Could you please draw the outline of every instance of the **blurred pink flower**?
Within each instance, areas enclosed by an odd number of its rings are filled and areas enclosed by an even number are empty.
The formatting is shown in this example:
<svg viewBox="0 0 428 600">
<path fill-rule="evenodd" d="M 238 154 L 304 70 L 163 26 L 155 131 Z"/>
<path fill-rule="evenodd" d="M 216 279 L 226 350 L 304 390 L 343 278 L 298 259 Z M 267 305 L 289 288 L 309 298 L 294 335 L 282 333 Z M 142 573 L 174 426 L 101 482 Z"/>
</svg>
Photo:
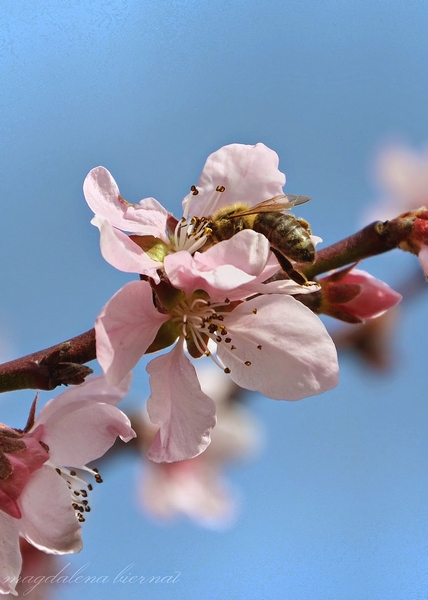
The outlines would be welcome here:
<svg viewBox="0 0 428 600">
<path fill-rule="evenodd" d="M 428 147 L 418 152 L 400 145 L 386 147 L 379 155 L 376 166 L 377 179 L 382 192 L 381 199 L 369 209 L 365 216 L 365 221 L 382 220 L 390 220 L 407 213 L 414 213 L 415 221 L 407 244 L 399 244 L 402 249 L 417 255 L 424 273 L 428 277 L 428 211 L 416 211 L 428 207 Z"/>
<path fill-rule="evenodd" d="M 146 460 L 140 484 L 140 495 L 143 506 L 150 515 L 163 520 L 182 514 L 203 526 L 210 527 L 223 527 L 230 524 L 236 515 L 237 505 L 235 494 L 223 478 L 222 471 L 227 464 L 233 461 L 244 459 L 254 454 L 260 446 L 260 426 L 252 417 L 248 410 L 236 402 L 234 395 L 240 390 L 234 383 L 217 369 L 213 368 L 198 369 L 198 376 L 203 391 L 214 399 L 217 407 L 217 424 L 212 433 L 212 442 L 205 452 L 194 459 L 168 464 L 157 464 Z M 155 434 L 156 428 L 149 423 L 149 419 L 144 415 L 144 427 L 146 431 L 150 429 Z"/>
<path fill-rule="evenodd" d="M 20 535 L 38 549 L 55 554 L 76 553 L 82 548 L 80 521 L 84 521 L 83 513 L 88 510 L 87 493 L 86 488 L 91 489 L 91 484 L 87 484 L 81 475 L 89 472 L 98 482 L 101 478 L 96 471 L 87 468 L 85 464 L 100 457 L 112 446 L 118 436 L 128 442 L 135 434 L 127 417 L 115 406 L 126 394 L 130 383 L 130 377 L 125 378 L 117 387 L 108 386 L 104 377 L 92 377 L 81 385 L 71 388 L 45 405 L 35 420 L 32 411 L 29 424 L 24 431 L 16 430 L 3 426 L 0 431 L 0 542 L 0 593 L 14 593 L 15 586 L 22 564 L 19 542 Z"/>
<path fill-rule="evenodd" d="M 366 217 L 367 221 L 379 220 L 383 221 L 397 217 L 402 213 L 428 205 L 428 148 L 418 152 L 401 145 L 391 145 L 380 152 L 376 162 L 376 175 L 379 186 L 382 191 L 381 199 L 370 208 Z"/>
</svg>

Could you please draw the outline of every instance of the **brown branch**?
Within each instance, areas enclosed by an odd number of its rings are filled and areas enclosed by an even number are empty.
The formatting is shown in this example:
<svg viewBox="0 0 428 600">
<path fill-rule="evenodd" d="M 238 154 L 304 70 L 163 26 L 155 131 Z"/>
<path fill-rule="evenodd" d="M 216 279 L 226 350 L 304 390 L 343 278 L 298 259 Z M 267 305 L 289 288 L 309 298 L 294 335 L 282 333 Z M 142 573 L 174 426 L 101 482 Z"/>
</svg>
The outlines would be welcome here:
<svg viewBox="0 0 428 600">
<path fill-rule="evenodd" d="M 96 358 L 95 339 L 95 331 L 92 329 L 71 339 L 51 347 L 0 365 L 0 392 L 27 389 L 51 390 L 59 385 L 78 384 L 82 383 L 87 375 L 93 372 L 91 368 L 82 365 Z"/>
<path fill-rule="evenodd" d="M 312 265 L 306 266 L 298 265 L 298 270 L 304 273 L 308 279 L 312 279 L 319 274 L 351 264 L 372 256 L 386 252 L 398 247 L 401 242 L 408 236 L 412 225 L 406 220 L 398 218 L 393 220 L 384 222 L 379 221 L 374 222 L 352 235 L 332 245 L 317 252 L 316 260 Z"/>
</svg>

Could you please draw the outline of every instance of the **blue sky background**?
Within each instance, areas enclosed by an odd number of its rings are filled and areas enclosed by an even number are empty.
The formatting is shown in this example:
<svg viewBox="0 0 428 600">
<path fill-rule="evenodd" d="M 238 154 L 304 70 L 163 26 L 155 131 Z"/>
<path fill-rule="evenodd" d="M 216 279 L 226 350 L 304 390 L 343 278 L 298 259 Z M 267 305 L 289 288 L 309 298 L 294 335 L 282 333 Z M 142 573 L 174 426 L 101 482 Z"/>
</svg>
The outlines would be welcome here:
<svg viewBox="0 0 428 600">
<path fill-rule="evenodd" d="M 234 1 L 24 1 L 0 1 L 0 188 L 1 192 L 0 249 L 2 268 L 0 327 L 4 361 L 46 347 L 89 329 L 105 301 L 132 277 L 114 270 L 100 257 L 98 236 L 81 191 L 84 177 L 93 166 L 104 165 L 114 174 L 124 196 L 133 203 L 152 195 L 180 216 L 180 201 L 198 177 L 207 155 L 226 143 L 265 143 L 280 154 L 280 167 L 287 175 L 286 191 L 314 197 L 300 212 L 327 245 L 355 231 L 363 211 L 378 197 L 370 167 L 377 151 L 386 141 L 400 140 L 418 149 L 428 142 L 428 5 L 422 1 Z M 140 512 L 134 487 L 140 468 L 137 460 L 117 461 L 103 468 L 105 482 L 93 495 L 93 511 L 85 525 L 85 548 L 80 555 L 66 559 L 68 575 L 86 565 L 84 574 L 109 577 L 110 583 L 94 585 L 63 584 L 57 598 L 146 598 L 150 600 L 260 600 L 362 600 L 425 600 L 428 596 L 428 442 L 426 298 L 423 294 L 403 309 L 394 344 L 395 369 L 385 376 L 369 372 L 347 356 L 341 357 L 341 382 L 334 391 L 296 403 L 278 402 L 253 395 L 248 403 L 266 426 L 266 447 L 260 459 L 229 471 L 234 485 L 241 491 L 242 511 L 237 526 L 226 532 L 205 531 L 185 521 L 167 527 L 154 524 Z M 393 285 L 417 266 L 417 260 L 395 252 L 363 265 Z M 32 391 L 3 395 L 0 420 L 18 427 L 24 425 Z M 129 564 L 133 575 L 182 574 L 174 585 L 112 584 L 114 577 Z M 132 392 L 124 406 L 136 406 L 149 395 L 143 364 L 135 370 Z"/>
</svg>

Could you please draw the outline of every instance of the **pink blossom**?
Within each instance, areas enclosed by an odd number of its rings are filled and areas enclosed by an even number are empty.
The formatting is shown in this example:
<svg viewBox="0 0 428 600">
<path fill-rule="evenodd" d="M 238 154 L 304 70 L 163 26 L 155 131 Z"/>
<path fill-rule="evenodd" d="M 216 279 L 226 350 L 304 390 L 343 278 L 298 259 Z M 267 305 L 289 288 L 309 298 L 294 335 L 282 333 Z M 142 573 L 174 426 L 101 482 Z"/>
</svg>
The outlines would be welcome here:
<svg viewBox="0 0 428 600">
<path fill-rule="evenodd" d="M 158 284 L 160 280 L 158 271 L 161 267 L 165 257 L 179 251 L 184 251 L 193 254 L 207 242 L 207 235 L 204 225 L 197 229 L 190 218 L 210 215 L 223 206 L 243 202 L 250 206 L 280 194 L 285 183 L 285 175 L 278 170 L 278 156 L 274 151 L 260 143 L 255 145 L 232 144 L 221 148 L 208 157 L 197 186 L 192 186 L 192 191 L 183 200 L 183 218 L 177 222 L 154 198 L 146 198 L 137 205 L 130 204 L 121 197 L 117 184 L 105 167 L 96 167 L 86 177 L 83 188 L 86 200 L 96 215 L 91 222 L 99 228 L 102 255 L 112 265 L 122 271 L 137 273 L 151 277 Z M 278 263 L 274 260 L 272 264 L 278 269 Z M 130 238 L 124 231 L 133 234 Z"/>
<path fill-rule="evenodd" d="M 21 536 L 38 549 L 54 554 L 77 553 L 82 547 L 80 522 L 84 520 L 83 514 L 87 509 L 87 490 L 92 488 L 82 478 L 82 474 L 92 474 L 97 482 L 101 477 L 95 472 L 84 465 L 101 456 L 112 446 L 118 436 L 128 442 L 135 435 L 126 416 L 115 406 L 128 390 L 130 377 L 125 378 L 117 387 L 108 386 L 104 377 L 93 377 L 81 385 L 70 389 L 47 403 L 32 424 L 23 431 L 3 427 L 1 431 L 2 468 L 0 482 L 0 593 L 15 593 L 15 586 L 22 564 L 19 540 Z"/>
<path fill-rule="evenodd" d="M 155 359 L 148 365 L 152 394 L 147 403 L 151 421 L 160 427 L 148 456 L 156 462 L 171 462 L 195 457 L 209 445 L 211 429 L 215 426 L 215 404 L 201 389 L 194 368 L 184 352 L 185 346 L 194 358 L 208 353 L 241 387 L 258 391 L 271 398 L 294 400 L 321 393 L 337 385 L 337 357 L 334 345 L 324 326 L 315 314 L 288 294 L 312 291 L 289 280 L 266 285 L 267 294 L 263 294 L 261 279 L 269 259 L 269 246 L 261 243 L 260 236 L 251 231 L 242 231 L 226 242 L 236 265 L 240 264 L 244 247 L 240 242 L 240 236 L 245 236 L 260 248 L 251 260 L 250 274 L 235 267 L 231 273 L 224 272 L 222 263 L 216 265 L 216 245 L 202 254 L 203 262 L 195 270 L 188 262 L 180 271 L 181 252 L 166 258 L 164 266 L 167 276 L 179 289 L 169 288 L 169 294 L 177 299 L 169 305 L 157 308 L 152 301 L 153 289 L 147 281 L 131 282 L 118 291 L 102 310 L 96 321 L 97 357 L 110 383 L 117 384 L 150 348 L 159 334 L 167 340 L 160 348 L 178 341 L 172 351 Z M 216 346 L 216 353 L 212 355 L 211 345 Z"/>
<path fill-rule="evenodd" d="M 234 401 L 234 394 L 238 389 L 229 378 L 214 368 L 198 369 L 198 377 L 204 392 L 216 401 L 218 423 L 212 433 L 212 442 L 205 452 L 194 459 L 168 464 L 157 464 L 150 461 L 146 462 L 140 485 L 140 495 L 143 506 L 150 515 L 163 520 L 181 514 L 206 527 L 223 527 L 229 525 L 236 515 L 237 505 L 235 494 L 223 477 L 222 472 L 225 465 L 235 460 L 241 460 L 254 454 L 260 444 L 260 435 L 259 426 L 245 408 Z M 150 436 L 149 429 L 155 429 L 144 415 L 144 428 L 146 441 Z"/>
<path fill-rule="evenodd" d="M 294 293 L 309 293 L 318 287 L 300 286 L 291 281 L 274 281 L 264 284 L 278 269 L 278 262 L 271 252 L 268 240 L 262 235 L 250 230 L 244 230 L 209 247 L 211 230 L 203 219 L 226 205 L 243 202 L 249 207 L 282 193 L 285 177 L 278 169 L 278 155 L 262 144 L 251 146 L 233 144 L 222 148 L 208 157 L 198 183 L 183 201 L 183 218 L 178 222 L 151 199 L 132 205 L 124 201 L 111 175 L 102 166 L 90 172 L 84 183 L 85 197 L 96 215 L 92 222 L 100 228 L 102 255 L 117 268 L 143 275 L 144 281 L 130 283 L 117 292 L 102 310 L 96 321 L 97 356 L 109 382 L 115 386 L 135 366 L 142 355 L 176 344 L 170 352 L 154 359 L 148 366 L 152 392 L 148 405 L 149 417 L 159 428 L 149 453 L 151 459 L 158 462 L 181 461 L 199 455 L 210 443 L 210 432 L 215 424 L 215 404 L 201 389 L 194 368 L 184 350 L 194 358 L 209 354 L 242 387 L 258 391 L 272 398 L 295 400 L 325 391 L 337 384 L 337 355 L 332 341 L 321 322 L 311 311 L 290 296 Z M 211 346 L 217 347 L 216 354 L 212 354 Z"/>
</svg>

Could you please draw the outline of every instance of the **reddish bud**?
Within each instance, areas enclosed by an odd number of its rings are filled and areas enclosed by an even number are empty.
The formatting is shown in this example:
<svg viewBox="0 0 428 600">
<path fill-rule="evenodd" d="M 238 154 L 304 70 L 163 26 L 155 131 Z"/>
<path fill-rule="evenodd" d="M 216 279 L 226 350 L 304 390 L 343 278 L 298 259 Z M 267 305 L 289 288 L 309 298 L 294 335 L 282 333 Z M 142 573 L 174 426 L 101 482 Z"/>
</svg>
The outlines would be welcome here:
<svg viewBox="0 0 428 600">
<path fill-rule="evenodd" d="M 322 300 L 320 312 L 346 322 L 355 323 L 378 317 L 402 300 L 402 295 L 393 290 L 385 283 L 372 276 L 367 272 L 351 267 L 338 272 L 336 272 L 318 281 L 322 288 Z"/>
</svg>

